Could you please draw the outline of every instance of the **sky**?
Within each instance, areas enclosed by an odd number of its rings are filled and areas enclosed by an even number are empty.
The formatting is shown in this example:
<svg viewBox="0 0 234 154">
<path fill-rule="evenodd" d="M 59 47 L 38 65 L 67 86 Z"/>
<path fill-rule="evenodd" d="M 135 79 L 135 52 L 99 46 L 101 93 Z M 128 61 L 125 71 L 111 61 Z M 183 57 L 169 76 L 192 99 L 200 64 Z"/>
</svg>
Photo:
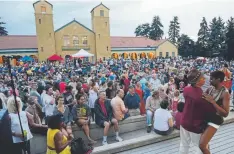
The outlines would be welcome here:
<svg viewBox="0 0 234 154">
<path fill-rule="evenodd" d="M 170 21 L 173 19 L 173 16 L 179 16 L 180 28 L 181 28 L 180 33 L 189 35 L 192 39 L 196 40 L 202 17 L 206 17 L 207 21 L 210 22 L 212 18 L 220 16 L 226 21 L 232 16 L 234 17 L 234 0 L 65 0 L 47 0 L 53 5 L 54 21 L 54 26 L 55 30 L 73 20 L 74 18 L 81 23 L 91 29 L 91 16 L 90 12 L 92 8 L 101 3 L 101 2 L 110 9 L 110 26 L 111 36 L 135 36 L 134 32 L 136 27 L 140 24 L 147 23 L 145 22 L 151 23 L 153 16 L 160 16 L 164 32 L 164 37 L 168 37 L 168 30 Z M 5 26 L 10 36 L 11 35 L 35 35 L 36 31 L 33 4 L 36 0 L 13 0 L 0 0 L 0 16 L 2 21 L 6 22 Z"/>
</svg>

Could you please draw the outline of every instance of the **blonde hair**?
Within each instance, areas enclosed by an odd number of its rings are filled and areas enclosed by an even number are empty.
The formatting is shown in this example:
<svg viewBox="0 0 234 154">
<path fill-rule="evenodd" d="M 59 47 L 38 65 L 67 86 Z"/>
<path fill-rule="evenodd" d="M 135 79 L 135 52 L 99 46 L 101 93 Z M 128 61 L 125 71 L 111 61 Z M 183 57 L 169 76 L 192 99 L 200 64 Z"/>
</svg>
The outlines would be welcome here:
<svg viewBox="0 0 234 154">
<path fill-rule="evenodd" d="M 9 97 L 9 99 L 7 101 L 7 108 L 9 113 L 15 113 L 17 110 L 15 102 L 14 96 L 13 96 Z M 22 111 L 22 102 L 20 98 L 18 97 L 16 97 L 16 100 L 18 103 L 19 112 Z"/>
</svg>

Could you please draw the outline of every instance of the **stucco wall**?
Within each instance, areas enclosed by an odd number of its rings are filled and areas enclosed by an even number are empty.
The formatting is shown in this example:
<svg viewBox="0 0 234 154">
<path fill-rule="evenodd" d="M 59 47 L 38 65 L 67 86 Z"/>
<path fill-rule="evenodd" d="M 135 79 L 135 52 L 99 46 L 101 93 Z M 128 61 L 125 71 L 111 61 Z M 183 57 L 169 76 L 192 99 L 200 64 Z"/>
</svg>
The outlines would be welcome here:
<svg viewBox="0 0 234 154">
<path fill-rule="evenodd" d="M 74 47 L 73 42 L 73 36 L 78 36 L 79 40 L 79 43 L 78 48 L 83 48 L 88 51 L 88 52 L 96 55 L 95 48 L 95 34 L 82 26 L 74 21 L 75 22 L 73 22 L 55 33 L 56 47 L 57 54 L 63 56 L 61 57 L 65 57 L 67 55 L 71 55 L 76 53 L 80 50 L 79 49 L 75 50 L 70 50 Z M 69 36 L 70 47 L 72 47 L 68 50 L 62 50 L 62 48 L 64 45 L 64 38 L 62 38 L 66 35 Z M 87 46 L 82 44 L 82 38 L 83 36 L 87 36 L 88 42 Z M 89 50 L 84 48 L 90 48 Z"/>
<path fill-rule="evenodd" d="M 36 30 L 37 36 L 37 41 L 38 47 L 39 57 L 38 57 L 40 61 L 45 60 L 52 55 L 55 54 L 55 45 L 54 30 L 52 8 L 52 6 L 44 1 L 40 1 L 34 5 L 35 15 Z M 46 12 L 44 13 L 41 12 L 41 6 L 46 7 Z"/>
<path fill-rule="evenodd" d="M 160 56 L 160 52 L 162 52 L 162 57 L 166 57 L 166 52 L 170 53 L 169 54 L 168 56 L 172 56 L 173 51 L 174 52 L 176 57 L 178 56 L 178 51 L 177 47 L 170 42 L 171 41 L 167 41 L 158 46 L 158 48 L 156 50 L 156 55 L 157 57 Z"/>
<path fill-rule="evenodd" d="M 103 5 L 99 5 L 99 6 L 95 8 L 91 14 L 92 16 L 92 28 L 96 35 L 95 34 L 96 45 L 97 59 L 105 57 L 107 58 L 111 57 L 111 53 L 110 36 L 110 31 L 109 14 L 109 10 L 105 7 Z M 104 16 L 100 16 L 100 11 L 103 10 L 104 12 Z"/>
</svg>

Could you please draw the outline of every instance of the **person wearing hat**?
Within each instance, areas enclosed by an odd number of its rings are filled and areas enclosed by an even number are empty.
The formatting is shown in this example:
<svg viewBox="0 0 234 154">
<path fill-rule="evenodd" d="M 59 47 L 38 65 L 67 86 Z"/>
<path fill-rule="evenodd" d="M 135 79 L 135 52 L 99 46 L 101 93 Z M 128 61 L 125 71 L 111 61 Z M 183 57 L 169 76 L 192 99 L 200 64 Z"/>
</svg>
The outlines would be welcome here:
<svg viewBox="0 0 234 154">
<path fill-rule="evenodd" d="M 129 109 L 129 113 L 131 117 L 132 116 L 139 115 L 140 113 L 139 109 L 140 103 L 140 99 L 139 95 L 135 92 L 135 88 L 132 84 L 131 86 L 130 84 L 128 92 L 124 99 L 125 106 Z"/>
<path fill-rule="evenodd" d="M 205 101 L 206 100 L 202 98 L 203 96 L 203 92 L 201 88 L 204 84 L 205 80 L 202 73 L 196 69 L 192 69 L 188 74 L 188 80 L 191 85 L 184 88 L 183 93 L 185 99 L 185 103 L 183 112 L 181 117 L 180 136 L 180 144 L 179 153 L 182 154 L 188 154 L 191 143 L 195 146 L 195 154 L 203 154 L 199 147 L 199 142 L 204 129 L 205 129 L 206 125 L 205 118 L 206 120 L 206 113 L 210 112 L 210 104 Z"/>
</svg>

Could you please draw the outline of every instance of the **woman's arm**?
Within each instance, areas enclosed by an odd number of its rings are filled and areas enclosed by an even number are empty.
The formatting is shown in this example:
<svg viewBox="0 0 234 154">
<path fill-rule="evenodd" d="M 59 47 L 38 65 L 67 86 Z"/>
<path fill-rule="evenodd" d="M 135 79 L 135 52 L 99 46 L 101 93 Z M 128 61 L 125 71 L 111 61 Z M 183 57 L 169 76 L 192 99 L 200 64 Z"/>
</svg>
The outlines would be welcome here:
<svg viewBox="0 0 234 154">
<path fill-rule="evenodd" d="M 71 142 L 70 140 L 64 144 L 62 143 L 63 139 L 63 135 L 62 132 L 58 132 L 58 134 L 57 132 L 55 136 L 54 136 L 55 150 L 58 154 L 59 153 L 63 151 Z"/>
<path fill-rule="evenodd" d="M 174 119 L 170 118 L 168 120 L 169 127 L 173 127 L 174 123 L 173 125 L 173 120 Z"/>
</svg>

